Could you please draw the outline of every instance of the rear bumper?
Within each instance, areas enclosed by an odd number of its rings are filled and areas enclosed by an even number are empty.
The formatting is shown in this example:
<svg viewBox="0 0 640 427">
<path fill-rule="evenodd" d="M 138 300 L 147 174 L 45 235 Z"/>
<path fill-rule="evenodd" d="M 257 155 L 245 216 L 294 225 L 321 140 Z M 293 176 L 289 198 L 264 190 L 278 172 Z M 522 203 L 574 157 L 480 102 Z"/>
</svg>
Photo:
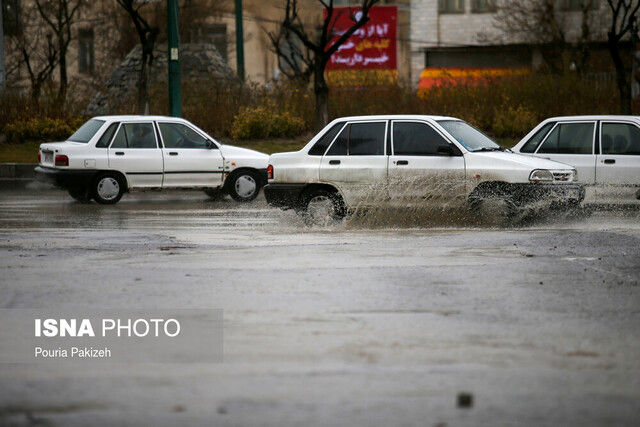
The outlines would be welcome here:
<svg viewBox="0 0 640 427">
<path fill-rule="evenodd" d="M 269 205 L 285 209 L 290 209 L 299 207 L 301 194 L 307 184 L 269 184 L 264 187 L 264 195 Z"/>
<path fill-rule="evenodd" d="M 511 184 L 510 189 L 514 200 L 517 204 L 524 205 L 541 201 L 551 201 L 575 203 L 581 203 L 585 197 L 585 186 L 580 184 Z"/>
<path fill-rule="evenodd" d="M 95 170 L 59 169 L 38 166 L 34 169 L 36 173 L 36 180 L 52 184 L 56 186 L 64 189 L 81 187 L 89 185 L 97 172 Z"/>
</svg>

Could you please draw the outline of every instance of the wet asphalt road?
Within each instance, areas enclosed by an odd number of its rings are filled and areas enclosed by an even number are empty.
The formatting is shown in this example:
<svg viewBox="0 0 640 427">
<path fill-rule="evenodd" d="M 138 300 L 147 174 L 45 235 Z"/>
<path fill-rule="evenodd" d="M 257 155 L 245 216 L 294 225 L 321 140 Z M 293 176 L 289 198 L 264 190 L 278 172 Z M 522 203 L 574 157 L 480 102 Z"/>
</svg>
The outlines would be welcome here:
<svg viewBox="0 0 640 427">
<path fill-rule="evenodd" d="M 129 194 L 117 206 L 80 205 L 59 191 L 5 190 L 0 191 L 0 308 L 222 308 L 224 312 L 224 362 L 219 364 L 177 365 L 134 364 L 106 367 L 91 365 L 0 364 L 0 424 L 101 425 L 414 425 L 418 426 L 503 425 L 634 425 L 640 417 L 640 211 L 597 212 L 588 218 L 539 222 L 523 228 L 471 227 L 457 226 L 372 229 L 355 225 L 305 229 L 295 215 L 267 208 L 263 199 L 243 206 L 230 201 L 210 202 L 199 192 Z M 462 391 L 474 394 L 473 408 L 456 408 L 456 395 Z"/>
</svg>

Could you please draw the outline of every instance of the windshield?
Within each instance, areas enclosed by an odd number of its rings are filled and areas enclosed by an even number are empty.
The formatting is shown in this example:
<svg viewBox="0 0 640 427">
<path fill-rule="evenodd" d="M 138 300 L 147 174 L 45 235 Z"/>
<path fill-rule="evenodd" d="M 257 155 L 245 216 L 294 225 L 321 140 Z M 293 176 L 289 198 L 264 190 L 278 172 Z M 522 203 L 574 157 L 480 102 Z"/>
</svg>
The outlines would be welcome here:
<svg viewBox="0 0 640 427">
<path fill-rule="evenodd" d="M 503 150 L 500 146 L 481 132 L 465 122 L 456 120 L 446 120 L 437 122 L 452 136 L 469 151 L 486 151 Z"/>
<path fill-rule="evenodd" d="M 106 122 L 99 120 L 91 119 L 83 124 L 74 134 L 66 140 L 74 142 L 87 143 L 91 139 L 102 126 Z"/>
</svg>

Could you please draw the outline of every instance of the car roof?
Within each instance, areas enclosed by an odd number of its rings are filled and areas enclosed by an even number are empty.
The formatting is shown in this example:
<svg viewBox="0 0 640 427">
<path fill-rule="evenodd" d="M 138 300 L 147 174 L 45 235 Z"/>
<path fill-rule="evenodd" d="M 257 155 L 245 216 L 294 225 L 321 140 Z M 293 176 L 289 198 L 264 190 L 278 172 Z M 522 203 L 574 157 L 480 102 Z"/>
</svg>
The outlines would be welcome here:
<svg viewBox="0 0 640 427">
<path fill-rule="evenodd" d="M 443 116 L 429 115 L 366 115 L 364 116 L 356 116 L 340 117 L 335 119 L 335 121 L 344 120 L 344 121 L 361 120 L 413 120 L 420 119 L 443 120 L 461 120 L 454 117 Z"/>
<path fill-rule="evenodd" d="M 546 122 L 551 120 L 556 121 L 565 121 L 574 120 L 572 121 L 581 120 L 636 120 L 634 121 L 640 120 L 640 116 L 624 115 L 584 115 L 580 116 L 564 116 L 552 117 L 545 120 Z"/>
<path fill-rule="evenodd" d="M 126 120 L 124 121 L 135 120 L 164 120 L 183 121 L 187 121 L 184 119 L 175 117 L 154 115 L 106 115 L 104 116 L 99 116 L 93 117 L 93 119 L 109 121 L 119 121 Z"/>
</svg>

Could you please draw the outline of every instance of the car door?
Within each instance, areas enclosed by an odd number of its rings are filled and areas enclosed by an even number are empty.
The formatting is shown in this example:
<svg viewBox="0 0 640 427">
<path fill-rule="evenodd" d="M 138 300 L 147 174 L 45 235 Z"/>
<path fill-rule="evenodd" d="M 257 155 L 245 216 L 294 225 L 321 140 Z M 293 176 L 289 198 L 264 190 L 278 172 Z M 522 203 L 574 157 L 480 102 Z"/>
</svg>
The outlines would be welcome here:
<svg viewBox="0 0 640 427">
<path fill-rule="evenodd" d="M 186 124 L 175 122 L 157 122 L 163 146 L 162 151 L 164 162 L 164 176 L 163 187 L 201 187 L 214 188 L 222 185 L 223 159 L 219 147 L 215 143 Z"/>
<path fill-rule="evenodd" d="M 465 161 L 459 149 L 452 144 L 434 127 L 426 122 L 397 120 L 391 123 L 392 152 L 389 161 L 388 177 L 390 198 L 395 203 L 406 205 L 423 204 L 430 201 L 440 204 L 459 204 L 465 201 L 466 192 L 465 171 Z M 440 147 L 447 147 L 444 151 L 454 150 L 445 154 Z"/>
<path fill-rule="evenodd" d="M 595 185 L 595 170 L 596 160 L 594 152 L 596 123 L 595 121 L 577 121 L 575 122 L 558 122 L 547 135 L 539 146 L 536 152 L 536 156 L 549 159 L 570 165 L 576 168 L 579 182 L 591 186 Z"/>
<path fill-rule="evenodd" d="M 367 121 L 351 122 L 347 124 L 333 142 L 321 161 L 319 173 L 320 181 L 335 185 L 341 191 L 347 205 L 354 207 L 359 204 L 372 204 L 382 200 L 387 200 L 387 162 L 386 149 L 387 121 L 383 120 Z"/>
<path fill-rule="evenodd" d="M 606 202 L 637 202 L 640 197 L 640 129 L 635 123 L 620 121 L 603 121 L 600 126 L 600 153 L 596 157 L 596 193 L 599 201 Z"/>
<path fill-rule="evenodd" d="M 161 187 L 163 175 L 163 160 L 162 153 L 158 146 L 156 133 L 152 121 L 144 122 L 129 122 L 121 123 L 108 149 L 108 162 L 111 169 L 117 170 L 125 174 L 130 188 L 138 188 Z"/>
</svg>

